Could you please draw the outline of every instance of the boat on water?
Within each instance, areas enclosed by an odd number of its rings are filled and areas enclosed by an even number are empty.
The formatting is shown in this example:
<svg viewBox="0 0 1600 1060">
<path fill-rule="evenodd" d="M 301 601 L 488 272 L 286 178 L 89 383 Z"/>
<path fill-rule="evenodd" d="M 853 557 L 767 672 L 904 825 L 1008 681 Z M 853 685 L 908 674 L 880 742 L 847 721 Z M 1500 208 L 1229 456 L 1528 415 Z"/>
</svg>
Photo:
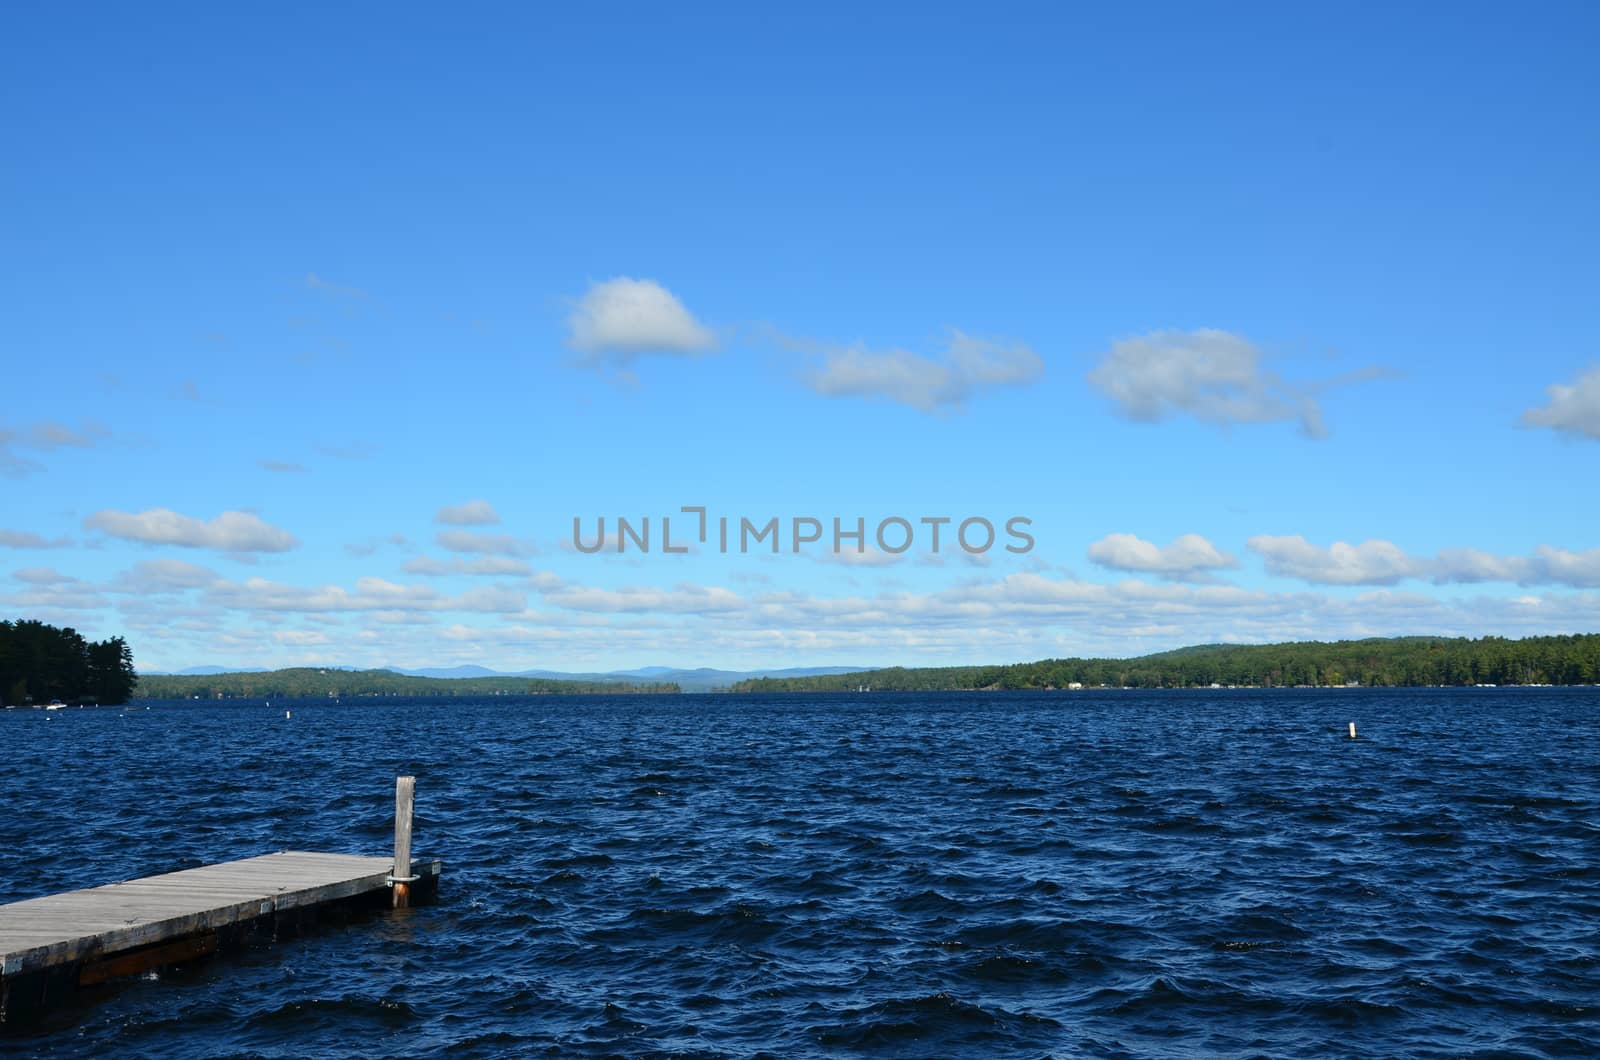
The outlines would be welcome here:
<svg viewBox="0 0 1600 1060">
<path fill-rule="evenodd" d="M 43 708 L 48 711 L 52 711 L 64 709 L 66 704 L 59 700 L 53 700 Z"/>
</svg>

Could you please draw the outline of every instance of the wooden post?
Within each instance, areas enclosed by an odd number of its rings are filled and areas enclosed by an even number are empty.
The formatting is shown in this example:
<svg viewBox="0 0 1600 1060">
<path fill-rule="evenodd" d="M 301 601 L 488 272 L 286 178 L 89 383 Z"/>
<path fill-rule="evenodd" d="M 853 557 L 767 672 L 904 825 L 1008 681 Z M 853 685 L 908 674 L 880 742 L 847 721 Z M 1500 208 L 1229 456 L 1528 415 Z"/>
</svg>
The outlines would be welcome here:
<svg viewBox="0 0 1600 1060">
<path fill-rule="evenodd" d="M 393 884 L 393 908 L 407 908 L 409 904 L 409 877 L 411 873 L 411 846 L 415 782 L 415 776 L 399 776 L 396 782 L 394 866 L 391 875 L 398 881 Z"/>
</svg>

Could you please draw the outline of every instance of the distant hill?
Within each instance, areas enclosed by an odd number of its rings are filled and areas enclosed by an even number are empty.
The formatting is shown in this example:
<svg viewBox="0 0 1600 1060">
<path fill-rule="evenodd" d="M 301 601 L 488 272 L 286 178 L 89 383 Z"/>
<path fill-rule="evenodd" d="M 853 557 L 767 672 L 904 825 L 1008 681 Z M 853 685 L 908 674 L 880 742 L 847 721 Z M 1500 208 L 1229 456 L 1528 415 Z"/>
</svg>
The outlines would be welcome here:
<svg viewBox="0 0 1600 1060">
<path fill-rule="evenodd" d="M 684 692 L 703 692 L 730 687 L 740 682 L 763 678 L 783 679 L 835 674 L 868 672 L 872 669 L 855 666 L 812 667 L 735 671 L 706 668 L 677 668 L 665 666 L 649 666 L 626 670 L 599 672 L 572 672 L 538 669 L 507 672 L 470 664 L 451 667 L 404 668 L 392 666 L 383 668 L 406 676 L 445 679 L 484 678 L 535 678 L 547 680 L 592 683 L 662 682 L 676 684 Z M 220 668 L 201 667 L 188 670 L 183 673 L 220 673 Z"/>
<path fill-rule="evenodd" d="M 738 682 L 735 691 L 854 691 L 860 688 L 913 691 L 1014 689 L 1205 687 L 1213 685 L 1255 687 L 1364 685 L 1373 686 L 1556 684 L 1592 684 L 1600 682 L 1600 634 L 1527 637 L 1520 640 L 1491 637 L 1477 639 L 1416 636 L 1332 642 L 1299 642 L 1263 645 L 1203 645 L 1128 659 L 1067 658 L 1006 665 L 881 670 L 828 675 L 760 678 Z"/>
<path fill-rule="evenodd" d="M 546 670 L 503 672 L 472 664 L 447 667 L 359 669 L 339 666 L 304 667 L 274 670 L 252 669 L 229 670 L 215 665 L 192 666 L 177 674 L 143 671 L 134 695 L 141 698 L 282 697 L 384 695 L 459 695 L 652 691 L 703 693 L 762 678 L 786 680 L 845 673 L 871 672 L 858 667 L 809 667 L 746 671 L 650 666 L 621 671 L 580 673 Z"/>
<path fill-rule="evenodd" d="M 438 681 L 461 681 L 479 678 L 533 677 L 542 681 L 566 681 L 586 685 L 609 684 L 676 684 L 681 692 L 711 692 L 765 676 L 780 679 L 847 674 L 871 673 L 873 666 L 792 666 L 780 669 L 713 669 L 706 666 L 690 669 L 679 666 L 640 666 L 634 669 L 614 669 L 581 673 L 559 669 L 494 669 L 463 662 L 460 666 L 383 666 L 365 671 L 354 666 L 314 666 L 298 668 L 343 673 L 378 673 L 382 671 L 404 677 L 429 677 Z M 222 674 L 260 674 L 289 672 L 246 666 L 190 666 L 178 671 L 147 669 L 138 672 L 145 677 L 213 677 Z"/>
<path fill-rule="evenodd" d="M 134 698 L 172 699 L 353 697 L 395 695 L 456 695 L 616 693 L 643 692 L 675 693 L 681 690 L 675 683 L 664 681 L 566 681 L 519 676 L 437 678 L 396 673 L 389 670 L 353 670 L 328 667 L 181 675 L 140 674 Z"/>
</svg>

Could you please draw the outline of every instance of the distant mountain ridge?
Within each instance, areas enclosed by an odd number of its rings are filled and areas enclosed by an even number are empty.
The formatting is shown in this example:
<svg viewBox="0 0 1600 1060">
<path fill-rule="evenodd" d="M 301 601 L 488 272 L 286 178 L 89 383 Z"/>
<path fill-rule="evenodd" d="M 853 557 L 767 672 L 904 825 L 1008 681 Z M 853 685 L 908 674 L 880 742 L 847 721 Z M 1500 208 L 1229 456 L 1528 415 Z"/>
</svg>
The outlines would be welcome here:
<svg viewBox="0 0 1600 1060">
<path fill-rule="evenodd" d="M 515 671 L 500 671 L 473 664 L 464 664 L 451 667 L 408 668 L 396 666 L 374 667 L 405 676 L 445 679 L 500 678 L 534 678 L 550 680 L 592 682 L 620 682 L 645 681 L 676 684 L 685 692 L 705 692 L 730 686 L 739 682 L 764 678 L 787 679 L 867 672 L 877 668 L 856 666 L 811 667 L 733 671 L 710 668 L 678 668 L 666 666 L 649 666 L 626 670 L 599 672 L 569 672 L 539 669 Z M 266 673 L 266 668 L 232 668 L 202 664 L 177 671 L 141 671 L 151 676 L 211 676 L 229 673 Z M 344 666 L 320 666 L 315 669 L 350 671 L 362 668 Z"/>
<path fill-rule="evenodd" d="M 190 675 L 139 675 L 134 697 L 165 700 L 216 699 L 287 699 L 360 697 L 405 695 L 450 697 L 546 694 L 584 694 L 679 693 L 681 687 L 671 682 L 643 680 L 564 681 L 532 677 L 492 677 L 436 678 L 399 674 L 389 670 L 353 670 L 336 666 L 287 668 L 282 670 Z"/>
<path fill-rule="evenodd" d="M 739 682 L 764 678 L 783 679 L 834 675 L 876 669 L 847 666 L 811 667 L 734 671 L 706 667 L 680 668 L 665 666 L 649 666 L 626 670 L 599 672 L 572 672 L 537 669 L 510 672 L 498 671 L 474 665 L 462 665 L 457 667 L 408 669 L 396 667 L 384 667 L 405 675 L 444 678 L 477 677 L 524 677 L 571 681 L 647 681 L 676 683 L 684 692 L 702 692 L 728 687 Z"/>
</svg>

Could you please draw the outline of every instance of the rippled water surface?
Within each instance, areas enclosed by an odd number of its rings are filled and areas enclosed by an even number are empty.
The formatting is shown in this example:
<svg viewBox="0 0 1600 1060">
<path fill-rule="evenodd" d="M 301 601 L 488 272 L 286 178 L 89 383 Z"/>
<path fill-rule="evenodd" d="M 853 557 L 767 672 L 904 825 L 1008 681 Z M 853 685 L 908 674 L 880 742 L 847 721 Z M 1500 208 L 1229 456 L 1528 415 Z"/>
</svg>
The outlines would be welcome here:
<svg viewBox="0 0 1600 1060">
<path fill-rule="evenodd" d="M 441 703 L 385 700 L 261 704 L 158 704 L 149 709 L 0 713 L 0 902 L 288 848 L 385 854 L 392 839 L 393 776 L 418 775 L 418 849 L 447 863 L 438 904 L 352 923 L 104 989 L 30 1034 L 0 1037 L 0 1052 L 210 1057 L 223 1055 L 1014 1056 L 1600 1056 L 1600 689 L 1459 690 L 540 698 Z"/>
</svg>

